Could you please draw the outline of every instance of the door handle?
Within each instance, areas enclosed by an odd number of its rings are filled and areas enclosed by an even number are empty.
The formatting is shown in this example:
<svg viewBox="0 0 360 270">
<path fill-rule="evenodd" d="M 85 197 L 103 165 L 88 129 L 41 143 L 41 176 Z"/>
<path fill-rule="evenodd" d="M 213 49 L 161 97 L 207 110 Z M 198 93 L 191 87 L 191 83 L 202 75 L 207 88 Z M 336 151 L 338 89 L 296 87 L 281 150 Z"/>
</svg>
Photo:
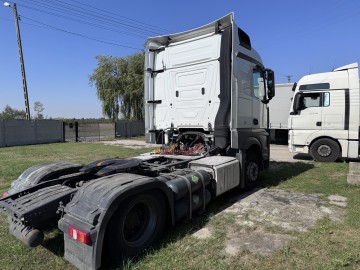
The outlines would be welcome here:
<svg viewBox="0 0 360 270">
<path fill-rule="evenodd" d="M 258 119 L 254 118 L 253 120 L 253 124 L 256 125 L 258 125 Z"/>
<path fill-rule="evenodd" d="M 316 122 L 316 126 L 321 126 L 322 124 L 322 122 Z"/>
</svg>

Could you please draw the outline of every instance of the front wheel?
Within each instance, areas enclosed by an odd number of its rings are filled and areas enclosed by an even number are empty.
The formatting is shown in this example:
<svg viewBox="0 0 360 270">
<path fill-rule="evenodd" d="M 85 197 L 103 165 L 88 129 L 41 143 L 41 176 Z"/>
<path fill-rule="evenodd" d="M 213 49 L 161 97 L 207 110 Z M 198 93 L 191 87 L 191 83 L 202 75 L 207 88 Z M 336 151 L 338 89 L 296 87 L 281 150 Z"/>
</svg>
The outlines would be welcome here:
<svg viewBox="0 0 360 270">
<path fill-rule="evenodd" d="M 157 191 L 154 192 L 138 194 L 128 199 L 123 203 L 122 203 L 114 214 L 109 226 L 108 237 L 108 247 L 113 259 L 117 260 L 120 258 L 135 256 L 150 246 L 154 242 L 157 240 L 164 228 L 166 211 L 164 206 L 165 202 L 161 193 Z"/>
<path fill-rule="evenodd" d="M 330 139 L 324 138 L 325 139 L 320 139 L 316 141 L 311 145 L 310 149 L 310 153 L 312 157 L 315 161 L 322 162 L 332 162 L 336 161 L 339 157 L 340 153 L 340 149 L 338 144 L 334 141 Z"/>
<path fill-rule="evenodd" d="M 245 188 L 246 190 L 250 190 L 254 188 L 257 184 L 259 176 L 260 170 L 260 161 L 258 157 L 255 152 L 251 151 L 250 151 L 246 153 L 245 172 Z"/>
</svg>

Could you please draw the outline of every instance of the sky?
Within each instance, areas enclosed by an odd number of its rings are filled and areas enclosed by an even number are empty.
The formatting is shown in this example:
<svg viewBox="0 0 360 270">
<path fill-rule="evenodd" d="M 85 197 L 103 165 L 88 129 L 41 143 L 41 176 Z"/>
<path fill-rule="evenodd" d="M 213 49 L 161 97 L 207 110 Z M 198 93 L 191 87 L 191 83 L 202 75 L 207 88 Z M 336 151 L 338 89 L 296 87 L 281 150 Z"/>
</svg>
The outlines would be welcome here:
<svg viewBox="0 0 360 270">
<path fill-rule="evenodd" d="M 184 0 L 180 1 L 158 0 L 150 1 L 134 0 L 130 1 L 58 0 L 17 0 L 16 4 L 20 18 L 20 26 L 29 97 L 30 108 L 33 115 L 34 101 L 40 101 L 44 107 L 43 115 L 49 118 L 98 118 L 103 117 L 101 106 L 96 94 L 96 87 L 89 85 L 89 76 L 97 66 L 96 55 L 108 55 L 122 57 L 141 51 L 147 37 L 180 32 L 195 28 L 211 22 L 233 11 L 236 23 L 250 36 L 252 45 L 260 54 L 265 66 L 275 71 L 276 83 L 286 83 L 290 74 L 292 83 L 307 74 L 331 71 L 335 68 L 360 61 L 360 0 L 344 0 L 242 1 Z M 17 109 L 25 109 L 18 49 L 12 9 L 3 5 L 4 1 L 0 0 L 0 112 L 7 105 Z"/>
</svg>

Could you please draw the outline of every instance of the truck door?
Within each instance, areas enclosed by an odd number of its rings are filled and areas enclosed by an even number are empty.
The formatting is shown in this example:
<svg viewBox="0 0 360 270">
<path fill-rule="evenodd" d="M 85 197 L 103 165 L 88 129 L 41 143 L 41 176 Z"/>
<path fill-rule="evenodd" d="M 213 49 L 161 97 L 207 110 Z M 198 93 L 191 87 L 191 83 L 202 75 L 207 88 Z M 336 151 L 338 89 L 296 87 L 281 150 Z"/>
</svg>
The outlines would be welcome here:
<svg viewBox="0 0 360 270">
<path fill-rule="evenodd" d="M 157 53 L 155 57 L 155 64 L 154 64 L 156 72 L 153 74 L 154 80 L 154 124 L 157 129 L 164 129 L 170 127 L 171 123 L 171 113 L 169 109 L 172 101 L 172 94 L 168 91 L 169 87 L 169 82 L 168 77 L 165 72 L 166 65 L 165 67 L 166 59 L 165 50 L 164 50 Z"/>
<path fill-rule="evenodd" d="M 348 139 L 348 130 L 344 127 L 345 113 L 345 90 L 330 90 L 332 91 L 322 93 L 323 104 L 322 111 L 322 129 L 332 133 L 335 130 L 342 133 L 341 139 Z"/>
<path fill-rule="evenodd" d="M 296 114 L 292 114 L 291 121 L 291 128 L 295 130 L 322 130 L 322 93 L 318 92 L 310 92 L 308 93 L 298 93 L 299 97 L 300 110 Z"/>
<path fill-rule="evenodd" d="M 252 110 L 253 117 L 252 122 L 253 128 L 267 128 L 267 118 L 266 105 L 261 101 L 265 99 L 265 94 L 264 73 L 259 70 L 255 69 L 253 70 L 252 79 L 252 91 L 253 89 Z"/>
</svg>

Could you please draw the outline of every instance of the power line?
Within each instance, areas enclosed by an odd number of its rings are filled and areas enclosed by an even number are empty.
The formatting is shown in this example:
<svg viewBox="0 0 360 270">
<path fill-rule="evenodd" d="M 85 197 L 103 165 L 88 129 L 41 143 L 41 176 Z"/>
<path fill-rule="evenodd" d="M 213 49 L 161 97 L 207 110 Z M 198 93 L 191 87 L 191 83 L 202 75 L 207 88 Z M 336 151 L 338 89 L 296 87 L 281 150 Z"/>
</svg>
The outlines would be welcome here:
<svg viewBox="0 0 360 270">
<path fill-rule="evenodd" d="M 72 0 L 72 2 L 75 2 L 81 5 L 89 7 L 98 11 L 105 12 L 103 13 L 114 15 L 114 16 L 123 18 L 130 21 L 144 25 L 146 25 L 154 28 L 159 29 L 163 31 L 172 32 L 167 29 L 156 26 L 146 23 L 141 22 L 137 20 L 132 19 L 118 14 L 111 12 L 95 7 L 88 4 L 85 4 L 75 0 Z"/>
<path fill-rule="evenodd" d="M 22 15 L 21 18 L 24 18 L 31 21 L 55 30 L 69 34 L 76 36 L 77 36 L 91 40 L 107 44 L 125 48 L 131 49 L 139 51 L 143 51 L 141 49 L 129 46 L 118 44 L 117 43 L 109 42 L 85 35 L 73 32 L 63 29 L 53 26 L 43 23 L 39 21 L 35 20 L 32 19 Z"/>
<path fill-rule="evenodd" d="M 51 30 L 58 31 L 47 26 L 43 25 L 35 24 L 24 22 L 22 20 L 21 24 L 24 25 L 37 27 L 49 30 Z M 101 38 L 93 38 L 98 40 L 112 42 L 118 44 L 120 43 L 120 41 L 116 40 Z M 14 22 L 14 20 L 13 19 L 1 18 L 0 16 L 0 20 L 6 20 L 4 21 Z M 137 46 L 137 44 L 125 42 L 121 42 L 123 44 L 125 44 Z M 26 17 L 21 16 L 24 18 Z M 137 49 L 140 50 L 142 49 Z"/>
<path fill-rule="evenodd" d="M 123 27 L 127 28 L 132 31 L 136 31 L 146 33 L 152 33 L 152 35 L 159 33 L 152 30 L 149 30 L 144 28 L 131 25 L 115 20 L 110 19 L 101 15 L 87 12 L 81 9 L 75 9 L 64 6 L 58 4 L 54 5 L 50 3 L 43 3 L 33 0 L 33 2 L 39 2 L 35 4 L 36 8 L 34 7 L 22 4 L 23 7 L 30 8 L 34 10 L 39 11 L 53 15 L 60 16 L 67 19 L 74 20 L 74 18 L 80 18 L 90 21 L 96 21 L 108 25 L 114 26 L 114 25 Z M 68 17 L 63 16 L 64 13 L 74 17 Z M 51 9 L 55 12 L 49 12 L 49 9 Z M 26 2 L 22 0 L 18 1 Z M 56 12 L 61 12 L 59 13 Z"/>
<path fill-rule="evenodd" d="M 34 0 L 30 4 L 28 1 L 20 0 L 18 1 L 26 3 L 21 5 L 21 6 L 40 12 L 59 17 L 75 21 L 79 21 L 79 18 L 87 20 L 87 24 L 91 23 L 95 21 L 102 24 L 124 28 L 126 28 L 131 31 L 141 32 L 147 36 L 157 34 L 160 32 L 155 32 L 154 30 L 141 27 L 122 22 L 116 19 L 112 19 L 106 16 L 92 12 L 88 12 L 80 8 L 74 8 L 64 5 L 58 3 L 54 4 L 48 1 L 44 3 L 40 1 Z M 64 14 L 67 15 L 69 16 L 64 16 Z"/>
<path fill-rule="evenodd" d="M 80 23 L 88 25 L 102 29 L 114 32 L 131 36 L 144 39 L 147 36 L 124 31 L 122 31 L 112 28 L 89 22 L 90 21 L 85 21 L 69 17 L 54 13 L 45 11 L 40 9 L 35 8 L 21 4 L 19 4 L 19 6 L 34 10 L 36 11 L 50 15 L 56 16 L 57 17 L 66 19 L 74 21 Z"/>
</svg>

